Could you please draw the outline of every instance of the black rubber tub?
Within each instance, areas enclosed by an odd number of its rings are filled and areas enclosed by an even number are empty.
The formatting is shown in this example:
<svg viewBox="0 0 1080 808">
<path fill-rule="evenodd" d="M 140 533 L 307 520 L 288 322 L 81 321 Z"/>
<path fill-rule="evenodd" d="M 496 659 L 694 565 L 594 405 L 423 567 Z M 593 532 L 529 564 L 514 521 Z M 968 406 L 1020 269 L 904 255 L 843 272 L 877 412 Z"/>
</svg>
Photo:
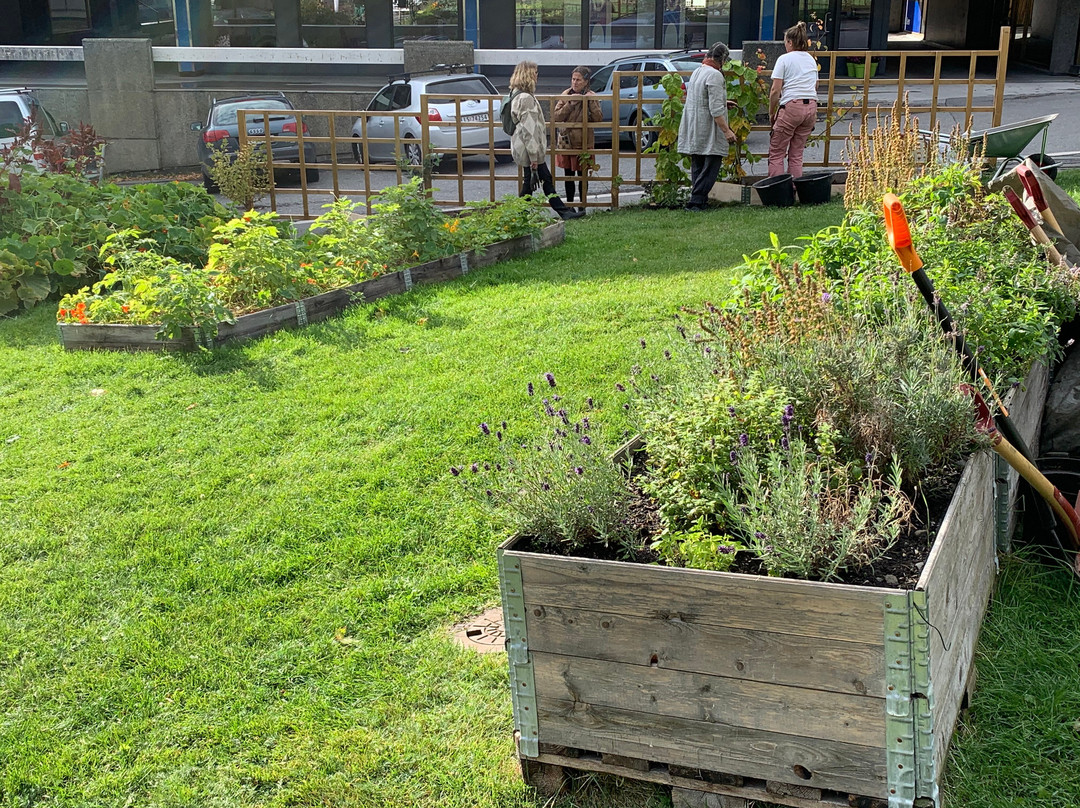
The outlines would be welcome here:
<svg viewBox="0 0 1080 808">
<path fill-rule="evenodd" d="M 794 185 L 800 204 L 822 204 L 831 201 L 832 185 L 832 173 L 812 173 L 794 179 Z"/>
<path fill-rule="evenodd" d="M 791 206 L 796 202 L 792 175 L 786 173 L 758 181 L 751 186 L 756 190 L 763 205 L 770 206 Z"/>
</svg>

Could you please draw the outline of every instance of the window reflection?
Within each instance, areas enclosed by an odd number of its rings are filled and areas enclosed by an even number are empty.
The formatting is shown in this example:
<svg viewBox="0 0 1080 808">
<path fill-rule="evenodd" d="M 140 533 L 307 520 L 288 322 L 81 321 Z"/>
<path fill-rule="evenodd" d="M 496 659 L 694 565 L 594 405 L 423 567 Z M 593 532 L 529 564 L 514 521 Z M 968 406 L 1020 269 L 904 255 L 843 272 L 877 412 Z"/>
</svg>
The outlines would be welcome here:
<svg viewBox="0 0 1080 808">
<path fill-rule="evenodd" d="M 404 40 L 456 40 L 461 38 L 460 27 L 459 0 L 395 0 L 393 10 L 395 47 L 401 47 Z"/>
<path fill-rule="evenodd" d="M 703 49 L 718 41 L 728 42 L 730 29 L 730 0 L 665 0 L 661 45 L 665 50 L 686 49 Z"/>
<path fill-rule="evenodd" d="M 581 0 L 518 0 L 516 10 L 517 48 L 572 48 L 577 49 L 581 47 Z"/>
<path fill-rule="evenodd" d="M 589 0 L 589 28 L 590 48 L 612 48 L 629 49 L 654 47 L 656 10 L 654 0 Z"/>
<path fill-rule="evenodd" d="M 49 8 L 53 33 L 59 33 L 84 30 L 91 28 L 89 13 L 86 0 L 49 0 Z"/>
</svg>

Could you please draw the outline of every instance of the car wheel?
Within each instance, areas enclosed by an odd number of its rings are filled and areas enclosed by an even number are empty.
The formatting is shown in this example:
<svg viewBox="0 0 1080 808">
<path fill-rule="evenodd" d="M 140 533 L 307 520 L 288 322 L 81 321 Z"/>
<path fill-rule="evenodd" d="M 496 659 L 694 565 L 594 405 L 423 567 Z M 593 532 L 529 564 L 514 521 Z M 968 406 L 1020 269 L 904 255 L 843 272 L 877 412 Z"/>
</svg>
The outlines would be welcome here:
<svg viewBox="0 0 1080 808">
<path fill-rule="evenodd" d="M 203 186 L 208 193 L 219 193 L 219 188 L 217 185 L 205 172 L 202 176 Z"/>
<path fill-rule="evenodd" d="M 314 183 L 319 181 L 320 177 L 320 173 L 319 169 L 306 169 L 306 179 L 308 183 Z"/>
<path fill-rule="evenodd" d="M 364 164 L 364 159 L 363 146 L 359 143 L 353 143 L 352 148 L 353 154 L 355 159 L 358 164 Z"/>
<path fill-rule="evenodd" d="M 656 132 L 644 129 L 639 133 L 635 130 L 631 133 L 631 137 L 633 138 L 638 151 L 643 152 L 655 142 L 656 138 Z M 637 124 L 636 118 L 632 117 L 629 122 L 629 127 L 635 127 Z M 647 119 L 642 125 L 648 125 L 649 121 Z"/>
<path fill-rule="evenodd" d="M 403 147 L 404 158 L 408 165 L 419 167 L 422 163 L 422 154 L 420 145 L 411 140 L 407 140 Z"/>
</svg>

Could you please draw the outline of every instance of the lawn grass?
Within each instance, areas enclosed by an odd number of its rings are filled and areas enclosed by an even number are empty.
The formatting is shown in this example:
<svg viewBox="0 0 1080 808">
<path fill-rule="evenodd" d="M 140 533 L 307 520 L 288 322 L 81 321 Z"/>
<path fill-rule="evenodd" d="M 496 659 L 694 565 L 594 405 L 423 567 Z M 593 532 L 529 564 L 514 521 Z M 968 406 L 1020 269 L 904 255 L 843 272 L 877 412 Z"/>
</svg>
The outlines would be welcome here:
<svg viewBox="0 0 1080 808">
<path fill-rule="evenodd" d="M 209 353 L 186 355 L 62 352 L 49 307 L 0 322 L 0 503 L 3 507 L 0 578 L 0 806 L 228 805 L 501 806 L 534 804 L 515 771 L 505 657 L 460 650 L 448 640 L 447 626 L 498 601 L 494 548 L 502 538 L 461 494 L 447 470 L 482 451 L 478 422 L 509 420 L 514 437 L 540 431 L 525 385 L 551 370 L 569 404 L 596 396 L 603 435 L 614 446 L 627 427 L 611 390 L 642 357 L 641 337 L 657 359 L 677 307 L 713 297 L 742 255 L 767 245 L 772 230 L 786 243 L 842 218 L 840 204 L 800 210 L 725 209 L 703 214 L 637 211 L 593 215 L 569 225 L 565 246 L 473 273 L 458 281 L 361 306 L 330 322 Z M 625 803 L 600 787 L 568 799 L 563 805 Z M 649 790 L 629 799 L 640 806 L 660 799 Z"/>
</svg>

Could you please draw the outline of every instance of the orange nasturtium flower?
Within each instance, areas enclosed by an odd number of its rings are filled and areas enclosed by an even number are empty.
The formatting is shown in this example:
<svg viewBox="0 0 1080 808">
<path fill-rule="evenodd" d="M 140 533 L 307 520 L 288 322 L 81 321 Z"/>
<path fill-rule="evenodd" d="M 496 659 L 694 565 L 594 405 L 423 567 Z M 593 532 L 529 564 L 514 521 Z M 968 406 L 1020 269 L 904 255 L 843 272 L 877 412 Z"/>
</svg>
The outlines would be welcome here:
<svg viewBox="0 0 1080 808">
<path fill-rule="evenodd" d="M 122 305 L 120 310 L 124 313 L 128 313 L 130 309 L 131 308 L 127 305 Z"/>
</svg>

